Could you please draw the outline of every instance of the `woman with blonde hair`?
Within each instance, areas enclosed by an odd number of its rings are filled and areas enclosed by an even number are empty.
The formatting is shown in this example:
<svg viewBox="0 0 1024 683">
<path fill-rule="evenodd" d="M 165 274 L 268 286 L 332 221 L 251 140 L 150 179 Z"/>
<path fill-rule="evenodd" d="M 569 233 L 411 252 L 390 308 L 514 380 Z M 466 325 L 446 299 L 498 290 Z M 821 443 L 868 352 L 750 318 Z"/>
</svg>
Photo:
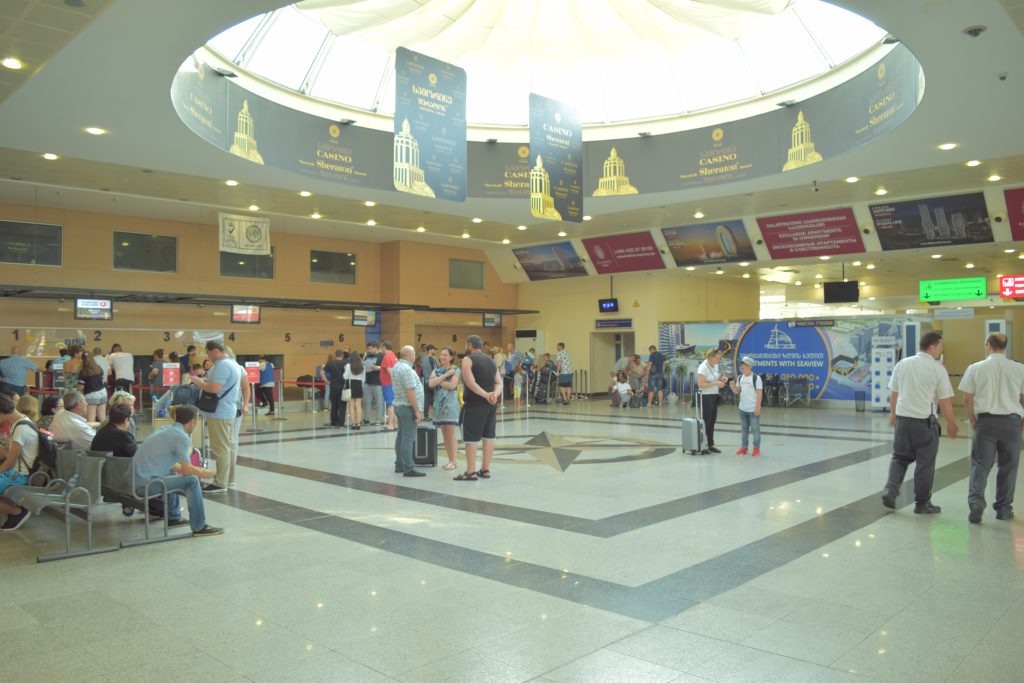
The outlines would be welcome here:
<svg viewBox="0 0 1024 683">
<path fill-rule="evenodd" d="M 39 403 L 35 396 L 28 394 L 20 397 L 16 405 L 16 411 L 29 418 L 36 424 L 39 420 Z"/>
</svg>

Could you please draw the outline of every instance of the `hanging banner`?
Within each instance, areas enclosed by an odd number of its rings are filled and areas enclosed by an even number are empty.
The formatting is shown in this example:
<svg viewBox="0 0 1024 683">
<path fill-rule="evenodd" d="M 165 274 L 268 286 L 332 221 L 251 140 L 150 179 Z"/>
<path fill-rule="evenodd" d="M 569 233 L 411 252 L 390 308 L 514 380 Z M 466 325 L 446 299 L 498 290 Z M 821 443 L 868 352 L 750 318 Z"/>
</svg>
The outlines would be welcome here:
<svg viewBox="0 0 1024 683">
<path fill-rule="evenodd" d="M 583 276 L 587 274 L 582 262 L 576 253 L 570 241 L 514 249 L 513 252 L 531 281 L 546 280 Z"/>
<path fill-rule="evenodd" d="M 269 218 L 262 217 L 220 213 L 219 218 L 220 230 L 219 251 L 226 252 L 259 255 L 267 255 L 271 254 L 269 235 Z"/>
<path fill-rule="evenodd" d="M 883 251 L 938 246 L 989 243 L 994 242 L 983 193 L 968 194 L 874 205 L 869 207 Z"/>
<path fill-rule="evenodd" d="M 582 223 L 583 209 L 582 187 L 583 175 L 583 157 L 582 122 L 576 108 L 562 102 L 530 93 L 530 157 L 532 164 L 529 174 L 531 216 L 550 220 Z"/>
<path fill-rule="evenodd" d="M 1024 240 L 1024 188 L 1004 190 L 1004 195 L 1006 203 L 1012 239 L 1016 241 Z"/>
<path fill-rule="evenodd" d="M 598 274 L 617 273 L 661 269 L 665 267 L 657 246 L 649 232 L 624 234 L 582 240 Z"/>
<path fill-rule="evenodd" d="M 718 222 L 661 229 L 677 266 L 685 266 L 744 261 L 754 261 L 756 257 L 742 220 Z"/>
<path fill-rule="evenodd" d="M 860 253 L 864 251 L 864 246 L 851 208 L 840 209 L 756 219 L 763 239 L 773 259 L 782 259 Z"/>
<path fill-rule="evenodd" d="M 400 47 L 396 50 L 396 90 L 393 151 L 393 181 L 396 190 L 414 195 L 460 202 L 465 202 L 467 179 L 466 102 L 467 81 L 466 72 L 461 68 Z"/>
</svg>

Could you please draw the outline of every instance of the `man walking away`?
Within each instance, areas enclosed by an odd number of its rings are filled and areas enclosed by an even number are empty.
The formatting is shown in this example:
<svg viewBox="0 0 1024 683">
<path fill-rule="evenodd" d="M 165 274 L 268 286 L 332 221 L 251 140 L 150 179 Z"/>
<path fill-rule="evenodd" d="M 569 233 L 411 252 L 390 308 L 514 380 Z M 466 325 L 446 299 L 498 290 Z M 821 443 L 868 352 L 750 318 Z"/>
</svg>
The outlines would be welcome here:
<svg viewBox="0 0 1024 683">
<path fill-rule="evenodd" d="M 970 510 L 969 522 L 980 523 L 986 503 L 984 495 L 989 473 L 994 463 L 998 464 L 994 508 L 997 520 L 1012 520 L 1014 516 L 1012 507 L 1020 455 L 1024 408 L 1021 403 L 1021 396 L 1024 391 L 1024 365 L 1006 358 L 1007 336 L 1001 333 L 993 333 L 986 340 L 987 359 L 971 364 L 965 372 L 959 386 L 965 397 L 965 405 L 973 432 L 968 502 Z"/>
<path fill-rule="evenodd" d="M 917 355 L 902 359 L 894 368 L 890 381 L 890 427 L 895 427 L 893 449 L 888 479 L 882 497 L 883 505 L 895 510 L 895 501 L 910 463 L 916 462 L 914 481 L 916 514 L 935 514 L 941 512 L 941 507 L 931 504 L 931 492 L 934 478 L 935 462 L 939 445 L 939 429 L 933 406 L 938 405 L 946 422 L 948 436 L 955 439 L 958 433 L 952 409 L 953 392 L 946 369 L 939 362 L 943 349 L 942 335 L 937 332 L 928 332 L 922 336 Z"/>
</svg>

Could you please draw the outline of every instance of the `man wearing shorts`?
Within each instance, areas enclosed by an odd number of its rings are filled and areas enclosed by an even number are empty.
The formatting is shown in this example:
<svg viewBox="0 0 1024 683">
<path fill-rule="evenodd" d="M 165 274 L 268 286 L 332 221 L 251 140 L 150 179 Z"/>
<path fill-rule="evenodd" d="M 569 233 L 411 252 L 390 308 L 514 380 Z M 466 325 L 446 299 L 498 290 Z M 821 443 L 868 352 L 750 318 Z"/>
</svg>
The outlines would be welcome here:
<svg viewBox="0 0 1024 683">
<path fill-rule="evenodd" d="M 462 423 L 463 437 L 466 453 L 467 468 L 465 472 L 455 477 L 456 481 L 473 481 L 479 478 L 490 478 L 489 466 L 495 449 L 497 404 L 502 395 L 502 381 L 499 369 L 491 357 L 482 352 L 482 339 L 476 335 L 470 335 L 467 340 L 466 356 L 462 360 L 462 379 L 465 386 L 463 394 L 464 405 Z M 476 452 L 481 439 L 483 443 L 483 460 L 481 469 L 476 471 Z"/>
<path fill-rule="evenodd" d="M 573 378 L 573 368 L 571 355 L 565 349 L 565 344 L 560 341 L 557 345 L 558 351 L 555 358 L 558 376 L 558 390 L 563 405 L 568 405 L 572 394 Z"/>
<path fill-rule="evenodd" d="M 380 363 L 380 380 L 384 401 L 386 406 L 385 431 L 393 431 L 397 429 L 394 408 L 394 391 L 392 375 L 392 368 L 399 363 L 390 341 L 382 341 L 383 357 Z"/>
</svg>

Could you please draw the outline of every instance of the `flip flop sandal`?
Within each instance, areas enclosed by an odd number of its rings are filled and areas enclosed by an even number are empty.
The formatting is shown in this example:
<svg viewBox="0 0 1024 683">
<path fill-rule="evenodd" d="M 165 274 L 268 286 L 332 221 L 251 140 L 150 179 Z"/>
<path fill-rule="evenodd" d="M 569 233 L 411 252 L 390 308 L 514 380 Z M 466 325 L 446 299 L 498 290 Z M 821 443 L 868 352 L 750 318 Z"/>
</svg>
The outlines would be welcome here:
<svg viewBox="0 0 1024 683">
<path fill-rule="evenodd" d="M 453 480 L 460 481 L 476 481 L 478 478 L 477 473 L 473 472 L 465 472 L 461 474 L 454 477 Z"/>
<path fill-rule="evenodd" d="M 480 469 L 476 474 L 481 478 L 491 478 L 491 475 L 489 469 Z"/>
<path fill-rule="evenodd" d="M 457 468 L 457 464 L 456 463 L 448 462 L 443 467 L 443 469 L 448 470 L 453 470 Z"/>
</svg>

